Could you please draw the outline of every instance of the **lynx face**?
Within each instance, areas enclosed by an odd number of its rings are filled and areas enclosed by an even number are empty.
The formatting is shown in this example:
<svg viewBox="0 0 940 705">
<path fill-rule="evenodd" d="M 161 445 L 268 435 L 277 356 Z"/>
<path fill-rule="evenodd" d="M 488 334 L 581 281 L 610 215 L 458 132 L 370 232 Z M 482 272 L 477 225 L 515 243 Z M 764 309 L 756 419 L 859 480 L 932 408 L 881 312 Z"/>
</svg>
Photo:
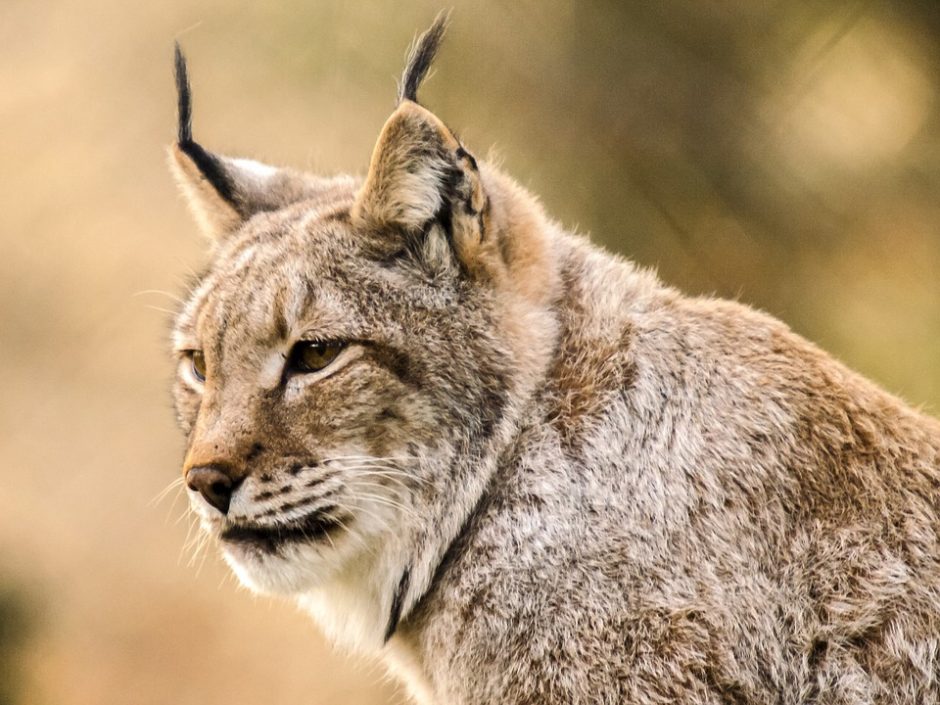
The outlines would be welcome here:
<svg viewBox="0 0 940 705">
<path fill-rule="evenodd" d="M 392 574 L 396 585 L 398 610 L 413 584 L 426 580 L 442 535 L 454 534 L 487 479 L 488 459 L 513 422 L 513 402 L 535 372 L 538 332 L 548 330 L 541 303 L 549 284 L 536 273 L 546 253 L 525 237 L 528 210 L 514 206 L 498 175 L 477 162 L 438 119 L 415 102 L 413 93 L 436 48 L 443 26 L 440 22 L 422 38 L 406 72 L 405 93 L 379 138 L 366 179 L 325 179 L 209 153 L 191 139 L 189 86 L 182 54 L 176 56 L 181 119 L 179 141 L 171 150 L 171 163 L 201 225 L 216 240 L 212 265 L 196 286 L 175 323 L 174 346 L 179 361 L 176 394 L 179 422 L 189 438 L 183 470 L 192 505 L 205 530 L 217 538 L 227 561 L 246 584 L 258 590 L 298 594 L 363 571 L 382 594 Z"/>
<path fill-rule="evenodd" d="M 450 453 L 465 436 L 489 435 L 500 412 L 509 354 L 489 323 L 494 314 L 486 291 L 464 285 L 454 271 L 429 273 L 406 251 L 396 251 L 395 237 L 382 230 L 372 231 L 350 224 L 353 191 L 347 187 L 319 207 L 301 206 L 255 217 L 230 241 L 221 246 L 212 267 L 180 315 L 174 338 L 180 360 L 177 393 L 179 417 L 191 440 L 186 462 L 191 498 L 207 529 L 218 536 L 229 561 L 247 582 L 266 589 L 294 591 L 327 576 L 333 566 L 395 534 L 436 490 L 440 478 L 429 476 L 422 457 Z"/>
</svg>

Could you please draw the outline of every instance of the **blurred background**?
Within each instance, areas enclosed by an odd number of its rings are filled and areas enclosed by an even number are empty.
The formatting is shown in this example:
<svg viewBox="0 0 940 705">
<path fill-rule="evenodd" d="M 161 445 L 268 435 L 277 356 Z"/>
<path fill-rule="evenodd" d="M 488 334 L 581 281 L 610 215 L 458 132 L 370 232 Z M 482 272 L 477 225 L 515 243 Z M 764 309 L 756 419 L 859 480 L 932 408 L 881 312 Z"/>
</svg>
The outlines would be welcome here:
<svg viewBox="0 0 940 705">
<path fill-rule="evenodd" d="M 171 43 L 178 37 L 188 53 L 195 91 L 195 137 L 211 149 L 322 172 L 362 172 L 393 101 L 406 46 L 440 9 L 438 2 L 181 0 L 137 4 L 120 0 L 2 0 L 0 15 L 0 705 L 399 703 L 401 697 L 376 664 L 349 659 L 326 646 L 311 623 L 290 606 L 240 591 L 215 556 L 190 558 L 183 498 L 157 496 L 176 477 L 183 447 L 170 408 L 167 321 L 184 279 L 204 261 L 204 246 L 165 168 L 165 147 L 174 137 Z M 481 156 L 493 148 L 507 170 L 539 194 L 554 217 L 660 273 L 665 280 L 690 292 L 733 297 L 768 311 L 907 400 L 936 413 L 940 397 L 940 8 L 936 1 L 776 0 L 561 1 L 447 0 L 455 7 L 449 40 L 422 97 Z"/>
</svg>

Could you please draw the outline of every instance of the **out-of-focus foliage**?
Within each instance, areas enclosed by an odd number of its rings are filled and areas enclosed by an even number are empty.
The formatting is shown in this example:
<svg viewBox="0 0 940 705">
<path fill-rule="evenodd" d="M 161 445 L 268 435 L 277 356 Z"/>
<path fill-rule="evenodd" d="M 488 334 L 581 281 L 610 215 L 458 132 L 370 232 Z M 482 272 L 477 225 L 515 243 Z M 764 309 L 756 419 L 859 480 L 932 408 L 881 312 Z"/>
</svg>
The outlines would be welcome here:
<svg viewBox="0 0 940 705">
<path fill-rule="evenodd" d="M 0 643 L 0 662 L 22 666 L 25 702 L 42 704 L 383 703 L 396 701 L 379 668 L 336 655 L 294 609 L 240 593 L 214 556 L 188 550 L 183 501 L 156 497 L 177 475 L 182 446 L 170 410 L 165 312 L 206 255 L 164 166 L 164 148 L 174 136 L 171 42 L 178 37 L 189 54 L 194 87 L 196 136 L 210 148 L 325 172 L 365 170 L 375 136 L 393 105 L 396 79 L 408 41 L 441 9 L 436 2 L 185 0 L 133 4 L 119 0 L 4 0 L 0 8 L 0 403 L 0 567 L 12 584 L 39 584 L 43 595 L 41 627 L 24 649 L 14 641 Z M 494 148 L 505 168 L 540 196 L 551 214 L 690 292 L 735 297 L 770 311 L 853 366 L 914 403 L 940 409 L 940 6 L 935 0 L 682 0 L 607 2 L 459 0 L 440 62 L 421 95 L 479 156 Z"/>
<path fill-rule="evenodd" d="M 0 589 L 0 705 L 17 705 L 20 701 L 19 695 L 22 678 L 21 652 L 25 645 L 32 625 L 24 596 L 10 589 Z"/>
</svg>

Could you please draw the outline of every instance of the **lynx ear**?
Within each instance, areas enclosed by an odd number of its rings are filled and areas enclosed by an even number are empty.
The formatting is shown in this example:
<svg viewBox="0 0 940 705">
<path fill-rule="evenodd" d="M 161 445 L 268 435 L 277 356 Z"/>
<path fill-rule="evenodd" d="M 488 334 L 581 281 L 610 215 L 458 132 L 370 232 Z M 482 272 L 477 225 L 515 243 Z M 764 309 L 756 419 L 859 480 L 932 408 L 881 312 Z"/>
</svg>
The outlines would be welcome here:
<svg viewBox="0 0 940 705">
<path fill-rule="evenodd" d="M 178 44 L 175 48 L 175 65 L 179 115 L 177 143 L 170 148 L 170 165 L 200 227 L 210 237 L 219 238 L 234 231 L 245 221 L 257 212 L 276 210 L 311 195 L 314 186 L 300 174 L 246 159 L 235 159 L 211 153 L 193 140 L 191 124 L 192 102 L 185 58 Z"/>
<path fill-rule="evenodd" d="M 366 179 L 357 199 L 355 213 L 380 225 L 390 225 L 413 231 L 423 230 L 432 219 L 450 217 L 451 212 L 458 204 L 472 211 L 478 211 L 482 196 L 476 162 L 444 124 L 428 110 L 411 101 L 404 101 L 386 122 L 375 147 Z"/>
<path fill-rule="evenodd" d="M 428 69 L 442 37 L 447 17 L 442 13 L 428 31 L 418 39 L 409 59 L 401 85 L 399 106 L 386 122 L 374 149 L 368 173 L 353 210 L 353 215 L 380 227 L 390 227 L 414 234 L 432 235 L 435 224 L 464 261 L 483 239 L 486 199 L 476 161 L 440 119 L 416 102 L 416 90 Z"/>
</svg>

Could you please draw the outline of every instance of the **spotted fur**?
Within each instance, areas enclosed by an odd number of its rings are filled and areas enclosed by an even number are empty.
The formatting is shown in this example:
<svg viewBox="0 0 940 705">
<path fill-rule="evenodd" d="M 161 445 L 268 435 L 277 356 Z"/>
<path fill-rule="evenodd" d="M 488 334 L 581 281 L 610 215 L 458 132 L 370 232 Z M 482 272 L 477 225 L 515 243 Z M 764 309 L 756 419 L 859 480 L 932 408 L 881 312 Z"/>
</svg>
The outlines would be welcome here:
<svg viewBox="0 0 940 705">
<path fill-rule="evenodd" d="M 776 320 L 734 302 L 684 297 L 642 270 L 562 230 L 523 189 L 488 163 L 475 159 L 443 123 L 414 100 L 443 32 L 443 17 L 417 44 L 402 83 L 402 100 L 382 130 L 366 178 L 325 178 L 211 154 L 192 138 L 190 90 L 182 54 L 177 57 L 181 130 L 170 159 L 202 227 L 214 240 L 212 263 L 179 313 L 173 338 L 181 366 L 176 387 L 178 416 L 189 443 L 183 472 L 211 467 L 235 487 L 225 514 L 191 490 L 192 506 L 240 579 L 256 591 L 292 595 L 338 643 L 382 656 L 420 704 L 722 703 L 935 703 L 940 701 L 940 425 L 853 373 Z M 317 373 L 290 372 L 291 351 L 302 339 L 346 343 L 336 361 Z M 205 380 L 193 368 L 193 350 L 205 354 Z"/>
</svg>

